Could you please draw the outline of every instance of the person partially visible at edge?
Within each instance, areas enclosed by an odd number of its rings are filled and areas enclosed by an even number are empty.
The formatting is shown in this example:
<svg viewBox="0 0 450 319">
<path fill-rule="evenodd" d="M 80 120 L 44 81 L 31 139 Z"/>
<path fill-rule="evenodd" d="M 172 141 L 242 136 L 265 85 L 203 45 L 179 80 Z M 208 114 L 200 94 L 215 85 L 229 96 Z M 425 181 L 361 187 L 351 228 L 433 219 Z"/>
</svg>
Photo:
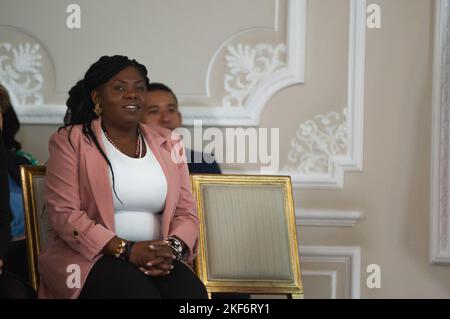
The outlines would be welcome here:
<svg viewBox="0 0 450 319">
<path fill-rule="evenodd" d="M 3 114 L 3 128 L 1 136 L 6 149 L 6 157 L 8 168 L 10 195 L 10 206 L 14 217 L 12 223 L 11 228 L 13 240 L 19 242 L 21 246 L 25 249 L 25 242 L 20 240 L 25 239 L 24 220 L 24 211 L 21 185 L 20 168 L 21 165 L 36 165 L 37 161 L 34 156 L 23 151 L 21 143 L 16 140 L 16 136 L 20 129 L 20 123 L 12 105 L 9 95 L 5 88 L 0 84 L 0 98 L 3 102 L 2 103 L 5 107 Z M 24 251 L 24 256 L 26 256 L 26 251 Z"/>
<path fill-rule="evenodd" d="M 20 150 L 20 144 L 14 138 L 15 134 L 18 130 L 19 124 L 11 105 L 8 93 L 4 87 L 0 85 L 0 132 L 2 136 L 0 140 L 0 299 L 35 298 L 36 294 L 28 283 L 28 267 L 25 241 L 23 237 L 24 232 L 23 227 L 24 217 L 18 169 L 19 164 L 28 164 L 30 163 L 18 156 L 14 151 L 14 147 Z M 14 206 L 13 213 L 11 207 L 20 200 L 21 205 Z M 14 236 L 11 236 L 11 229 L 13 229 Z"/>
<path fill-rule="evenodd" d="M 141 122 L 148 124 L 157 125 L 166 128 L 170 130 L 174 130 L 182 126 L 182 116 L 178 106 L 178 100 L 172 89 L 166 85 L 161 83 L 154 82 L 149 85 L 147 92 L 147 105 L 145 110 L 142 115 Z M 197 173 L 202 173 L 221 174 L 221 170 L 211 154 L 196 154 L 196 151 L 186 149 L 186 152 L 190 152 L 190 158 L 188 158 L 188 166 L 190 174 Z M 197 159 L 202 159 L 198 163 Z M 208 161 L 204 160 L 208 157 Z"/>
<path fill-rule="evenodd" d="M 102 56 L 88 69 L 83 79 L 70 89 L 64 126 L 52 135 L 49 144 L 50 153 L 46 173 L 46 207 L 55 234 L 54 238 L 39 257 L 40 281 L 39 298 L 183 298 L 208 298 L 205 287 L 189 266 L 197 253 L 198 219 L 190 186 L 187 164 L 172 161 L 171 152 L 176 142 L 171 139 L 171 132 L 165 129 L 138 124 L 145 104 L 148 81 L 146 68 L 141 64 L 124 56 Z M 73 278 L 74 274 L 67 271 L 75 264 L 79 278 Z"/>
</svg>

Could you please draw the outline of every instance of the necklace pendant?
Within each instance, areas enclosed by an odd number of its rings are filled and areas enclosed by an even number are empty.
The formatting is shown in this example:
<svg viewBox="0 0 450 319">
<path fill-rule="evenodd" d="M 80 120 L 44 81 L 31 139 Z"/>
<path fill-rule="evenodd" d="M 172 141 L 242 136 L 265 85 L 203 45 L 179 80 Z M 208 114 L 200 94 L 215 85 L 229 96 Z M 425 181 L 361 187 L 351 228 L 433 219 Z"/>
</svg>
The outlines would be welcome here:
<svg viewBox="0 0 450 319">
<path fill-rule="evenodd" d="M 142 145 L 141 134 L 138 128 L 138 132 L 137 141 L 135 154 L 137 158 L 141 158 L 142 156 Z"/>
<path fill-rule="evenodd" d="M 143 147 L 142 146 L 142 136 L 139 129 L 138 128 L 138 133 L 136 145 L 135 154 L 135 158 L 141 158 L 142 156 Z M 118 150 L 123 153 L 121 149 L 116 145 L 107 132 L 103 127 L 103 131 L 105 135 L 105 136 L 110 143 Z"/>
</svg>

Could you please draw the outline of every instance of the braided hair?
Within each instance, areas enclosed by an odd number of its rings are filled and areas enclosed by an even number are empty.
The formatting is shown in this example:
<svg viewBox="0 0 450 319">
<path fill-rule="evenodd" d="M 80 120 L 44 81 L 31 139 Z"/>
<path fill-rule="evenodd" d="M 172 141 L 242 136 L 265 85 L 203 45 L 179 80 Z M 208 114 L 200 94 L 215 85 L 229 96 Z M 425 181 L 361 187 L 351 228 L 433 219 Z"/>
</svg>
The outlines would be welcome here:
<svg viewBox="0 0 450 319">
<path fill-rule="evenodd" d="M 124 69 L 131 66 L 135 68 L 143 77 L 148 88 L 149 82 L 146 67 L 135 60 L 131 60 L 125 56 L 116 55 L 114 56 L 103 56 L 88 69 L 83 79 L 77 82 L 69 91 L 69 97 L 66 103 L 68 109 L 64 118 L 64 123 L 65 127 L 72 125 L 83 124 L 83 133 L 94 140 L 94 135 L 89 134 L 89 127 L 92 120 L 98 117 L 93 111 L 94 103 L 91 97 L 91 91 L 99 87 L 107 82 L 118 73 Z"/>
<path fill-rule="evenodd" d="M 69 143 L 73 146 L 70 140 L 70 133 L 74 125 L 82 125 L 82 132 L 88 139 L 93 142 L 107 163 L 112 174 L 113 186 L 114 194 L 117 196 L 115 188 L 114 173 L 110 161 L 100 146 L 91 126 L 92 121 L 98 117 L 94 111 L 94 103 L 91 97 L 91 91 L 106 83 L 118 73 L 128 67 L 134 67 L 140 73 L 148 88 L 149 82 L 146 67 L 135 60 L 132 60 L 125 56 L 117 55 L 113 56 L 102 56 L 98 61 L 91 65 L 85 74 L 84 78 L 77 82 L 68 92 L 69 96 L 66 102 L 68 108 L 64 117 L 64 125 L 58 129 L 69 128 Z"/>
</svg>

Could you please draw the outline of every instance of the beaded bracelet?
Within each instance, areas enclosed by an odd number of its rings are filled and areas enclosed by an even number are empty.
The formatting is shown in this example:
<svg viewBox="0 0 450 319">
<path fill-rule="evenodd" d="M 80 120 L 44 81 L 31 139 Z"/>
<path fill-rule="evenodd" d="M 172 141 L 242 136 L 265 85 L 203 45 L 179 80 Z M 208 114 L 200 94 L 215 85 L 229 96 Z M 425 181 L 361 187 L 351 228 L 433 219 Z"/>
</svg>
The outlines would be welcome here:
<svg viewBox="0 0 450 319">
<path fill-rule="evenodd" d="M 127 242 L 124 240 L 120 240 L 120 242 L 117 248 L 114 252 L 114 257 L 121 259 L 125 259 L 123 257 L 124 253 L 126 253 L 126 250 Z"/>
</svg>

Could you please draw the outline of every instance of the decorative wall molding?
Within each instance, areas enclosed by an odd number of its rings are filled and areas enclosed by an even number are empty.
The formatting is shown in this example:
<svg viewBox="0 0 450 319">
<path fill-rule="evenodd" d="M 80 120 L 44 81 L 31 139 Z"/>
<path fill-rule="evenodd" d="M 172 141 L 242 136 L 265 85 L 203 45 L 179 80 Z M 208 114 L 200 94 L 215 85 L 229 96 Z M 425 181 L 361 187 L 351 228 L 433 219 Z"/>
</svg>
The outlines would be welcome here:
<svg viewBox="0 0 450 319">
<path fill-rule="evenodd" d="M 296 224 L 298 226 L 312 226 L 335 227 L 353 227 L 357 222 L 361 220 L 363 216 L 362 212 L 356 211 L 325 210 L 315 209 L 305 209 L 295 208 Z"/>
<path fill-rule="evenodd" d="M 450 0 L 439 0 L 436 2 L 435 21 L 435 41 L 433 79 L 432 146 L 430 219 L 430 263 L 450 263 L 450 151 Z"/>
<path fill-rule="evenodd" d="M 257 81 L 250 91 L 246 93 L 241 107 L 224 107 L 223 105 L 206 107 L 184 106 L 181 110 L 183 117 L 183 121 L 185 125 L 193 125 L 194 120 L 202 119 L 204 125 L 209 126 L 248 126 L 259 125 L 260 117 L 262 110 L 269 99 L 278 91 L 290 85 L 304 83 L 305 55 L 306 19 L 306 0 L 287 0 L 286 44 L 281 46 L 277 46 L 278 50 L 286 50 L 286 61 L 284 66 L 267 73 Z M 226 91 L 230 78 L 226 76 L 224 86 Z M 210 65 L 216 63 L 217 54 L 215 54 Z M 232 39 L 228 39 L 223 45 L 224 48 Z M 226 98 L 223 102 L 227 105 L 230 100 Z M 276 12 L 278 12 L 278 0 L 276 3 Z M 267 44 L 260 44 L 265 46 L 266 49 L 269 48 Z M 211 66 L 208 72 L 211 73 Z M 209 80 L 210 75 L 206 76 Z M 279 28 L 275 25 L 275 29 Z"/>
<path fill-rule="evenodd" d="M 335 112 L 316 116 L 323 129 L 314 131 L 314 124 L 317 128 L 317 121 L 304 121 L 304 132 L 313 131 L 308 134 L 309 142 L 302 143 L 304 148 L 311 147 L 311 151 L 305 151 L 303 161 L 295 157 L 299 155 L 298 146 L 294 137 L 291 151 L 288 155 L 296 165 L 295 167 L 287 166 L 280 170 L 279 174 L 292 176 L 293 188 L 322 189 L 342 189 L 344 182 L 344 172 L 349 171 L 361 171 L 363 167 L 363 136 L 364 114 L 364 88 L 365 48 L 366 16 L 366 0 L 349 0 L 350 5 L 349 22 L 349 28 L 347 104 L 342 115 Z M 229 112 L 227 123 L 232 124 L 232 117 L 239 118 L 242 114 L 240 109 L 228 108 Z M 225 173 L 231 174 L 236 173 L 260 174 L 262 172 L 255 170 L 240 171 L 233 169 L 224 169 Z M 328 121 L 334 118 L 339 125 L 335 125 Z M 335 118 L 339 115 L 339 119 Z"/>
<path fill-rule="evenodd" d="M 294 166 L 286 165 L 283 170 L 289 172 L 302 175 L 327 174 L 332 167 L 333 158 L 345 156 L 347 153 L 348 147 L 347 110 L 344 108 L 342 115 L 336 112 L 331 112 L 325 115 L 316 115 L 313 120 L 308 120 L 300 124 L 295 136 L 291 141 L 291 149 L 288 155 L 288 159 Z"/>
<path fill-rule="evenodd" d="M 56 104 L 44 104 L 37 107 L 28 107 L 23 111 L 17 111 L 20 122 L 26 124 L 57 124 L 62 125 L 64 116 L 66 112 L 67 107 Z M 13 105 L 18 105 L 17 103 Z"/>
<path fill-rule="evenodd" d="M 304 79 L 306 18 L 306 0 L 286 0 L 287 11 L 286 24 L 286 42 L 274 48 L 276 53 L 284 51 L 285 60 L 283 65 L 264 73 L 257 81 L 251 80 L 252 85 L 247 90 L 246 94 L 238 94 L 239 87 L 232 86 L 230 77 L 225 77 L 224 89 L 228 90 L 228 96 L 223 101 L 227 106 L 237 94 L 241 100 L 236 107 L 227 107 L 223 105 L 195 106 L 196 105 L 204 105 L 204 96 L 193 95 L 194 101 L 198 98 L 199 102 L 194 105 L 188 105 L 181 107 L 184 125 L 192 125 L 194 120 L 202 119 L 204 125 L 233 126 L 243 126 L 258 125 L 261 112 L 268 100 L 278 91 L 292 84 L 303 83 Z M 45 99 L 39 106 L 39 110 L 33 109 L 22 114 L 18 114 L 22 123 L 61 124 L 66 108 L 63 104 L 51 105 Z M 257 27 L 241 31 L 224 41 L 211 58 L 206 77 L 206 85 L 207 97 L 210 96 L 210 85 L 212 66 L 216 63 L 224 63 L 218 59 L 220 53 L 231 48 L 239 36 L 249 32 L 265 30 L 279 32 L 279 19 L 277 15 L 280 11 L 280 0 L 274 0 L 275 12 L 274 24 L 273 28 L 261 28 Z M 264 49 L 271 49 L 269 44 L 261 44 L 251 50 L 260 50 L 265 45 Z M 181 101 L 184 95 L 179 95 Z M 255 70 L 252 70 L 253 76 Z"/>
<path fill-rule="evenodd" d="M 331 295 L 331 299 L 336 299 L 337 293 L 337 271 L 322 271 L 306 270 L 302 270 L 302 277 L 307 276 L 328 276 L 330 277 L 331 289 L 330 293 Z M 306 293 L 307 295 L 307 290 Z"/>
<path fill-rule="evenodd" d="M 319 161 L 317 158 L 312 161 L 312 166 L 308 163 L 298 165 L 294 172 L 286 172 L 282 171 L 281 173 L 287 173 L 292 176 L 293 186 L 299 188 L 328 189 L 343 189 L 344 175 L 345 171 L 361 171 L 363 160 L 363 135 L 364 113 L 364 88 L 365 48 L 366 16 L 366 0 L 350 0 L 350 5 L 348 69 L 348 81 L 346 114 L 347 141 L 345 146 L 345 138 L 340 134 L 331 136 L 339 139 L 342 147 L 347 149 L 344 155 L 341 154 L 342 149 L 335 154 L 331 153 Z M 321 155 L 322 151 L 314 155 Z M 328 168 L 324 169 L 327 162 Z"/>
<path fill-rule="evenodd" d="M 227 67 L 227 72 L 224 76 L 224 87 L 227 94 L 222 100 L 223 106 L 228 107 L 236 106 L 240 107 L 244 106 L 247 98 L 255 88 L 283 67 L 287 67 L 283 56 L 286 51 L 285 43 L 281 43 L 276 46 L 261 43 L 253 47 L 248 45 L 238 44 L 235 46 L 227 46 L 227 54 L 225 58 Z"/>
<path fill-rule="evenodd" d="M 348 246 L 299 246 L 300 258 L 301 262 L 332 263 L 343 263 L 345 266 L 345 278 L 343 279 L 345 284 L 345 298 L 360 299 L 361 262 L 361 251 L 360 247 Z"/>
<path fill-rule="evenodd" d="M 24 106 L 40 106 L 43 102 L 43 96 L 42 91 L 44 79 L 43 79 L 41 58 L 42 58 L 40 44 L 27 42 L 16 44 L 5 42 L 0 42 L 0 82 L 5 86 L 17 105 Z"/>
<path fill-rule="evenodd" d="M 13 105 L 21 123 L 41 123 L 45 124 L 52 123 L 62 123 L 62 119 L 66 109 L 66 106 L 45 104 L 46 97 L 45 92 L 52 89 L 54 84 L 54 66 L 46 48 L 32 35 L 25 30 L 16 27 L 0 25 L 0 33 L 2 40 L 0 43 L 0 81 L 8 91 Z"/>
</svg>

